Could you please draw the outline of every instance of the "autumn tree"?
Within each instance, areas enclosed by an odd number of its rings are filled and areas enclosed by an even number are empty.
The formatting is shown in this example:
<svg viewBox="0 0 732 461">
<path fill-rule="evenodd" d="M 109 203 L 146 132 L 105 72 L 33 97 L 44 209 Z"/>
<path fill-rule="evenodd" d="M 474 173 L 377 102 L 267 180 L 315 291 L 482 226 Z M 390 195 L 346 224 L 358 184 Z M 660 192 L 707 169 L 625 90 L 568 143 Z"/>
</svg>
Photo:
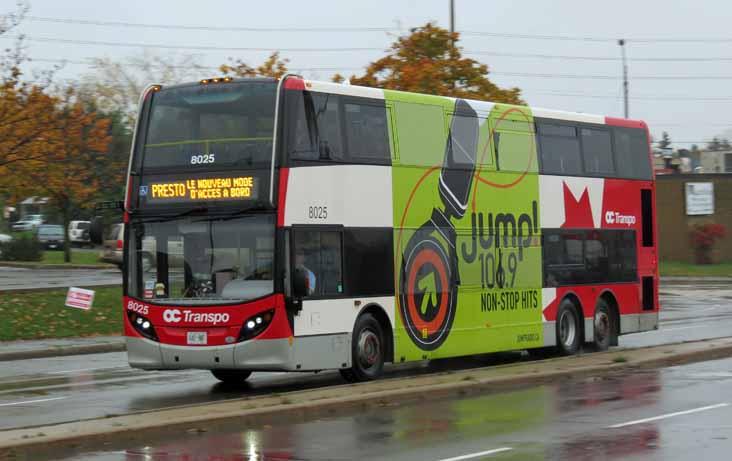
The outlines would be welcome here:
<svg viewBox="0 0 732 461">
<path fill-rule="evenodd" d="M 74 209 L 90 207 L 96 192 L 121 179 L 105 177 L 93 168 L 101 156 L 107 152 L 111 137 L 109 132 L 110 120 L 88 111 L 84 107 L 76 98 L 73 90 L 67 90 L 54 105 L 52 113 L 55 123 L 54 130 L 48 132 L 41 149 L 42 154 L 30 161 L 19 164 L 15 174 L 10 181 L 16 190 L 27 195 L 41 195 L 49 198 L 50 204 L 58 210 L 62 217 L 64 229 L 67 229 Z M 64 258 L 66 262 L 70 262 L 70 243 L 66 240 Z"/>
<path fill-rule="evenodd" d="M 255 68 L 250 66 L 240 59 L 234 60 L 230 58 L 230 64 L 223 64 L 218 68 L 224 75 L 228 75 L 236 77 L 269 77 L 280 78 L 288 72 L 287 66 L 289 59 L 281 59 L 278 52 L 273 52 L 264 63 Z"/>
<path fill-rule="evenodd" d="M 411 29 L 409 35 L 400 37 L 392 45 L 388 54 L 368 66 L 364 75 L 349 77 L 350 83 L 365 86 L 432 94 L 514 104 L 523 104 L 519 88 L 501 89 L 488 79 L 489 70 L 488 66 L 470 58 L 463 57 L 460 47 L 456 45 L 459 40 L 459 35 L 429 23 L 422 27 Z M 345 78 L 337 73 L 332 80 L 342 82 Z"/>
</svg>

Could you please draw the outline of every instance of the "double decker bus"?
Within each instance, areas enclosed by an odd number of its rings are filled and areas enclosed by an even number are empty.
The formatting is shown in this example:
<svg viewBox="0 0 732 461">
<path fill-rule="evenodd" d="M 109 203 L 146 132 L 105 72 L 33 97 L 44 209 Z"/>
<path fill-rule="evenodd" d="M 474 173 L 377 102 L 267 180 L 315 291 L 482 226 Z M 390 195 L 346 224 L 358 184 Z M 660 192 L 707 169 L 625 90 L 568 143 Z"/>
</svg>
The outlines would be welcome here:
<svg viewBox="0 0 732 461">
<path fill-rule="evenodd" d="M 220 381 L 243 381 L 254 371 L 305 371 L 337 369 L 349 380 L 372 380 L 381 374 L 384 364 L 522 349 L 554 347 L 564 354 L 575 354 L 585 343 L 601 350 L 615 344 L 619 335 L 657 328 L 659 308 L 655 217 L 655 188 L 647 126 L 643 122 L 599 116 L 313 81 L 290 74 L 279 80 L 218 78 L 168 87 L 152 85 L 143 92 L 130 162 L 124 206 L 124 325 L 130 366 L 146 369 L 208 368 Z"/>
</svg>

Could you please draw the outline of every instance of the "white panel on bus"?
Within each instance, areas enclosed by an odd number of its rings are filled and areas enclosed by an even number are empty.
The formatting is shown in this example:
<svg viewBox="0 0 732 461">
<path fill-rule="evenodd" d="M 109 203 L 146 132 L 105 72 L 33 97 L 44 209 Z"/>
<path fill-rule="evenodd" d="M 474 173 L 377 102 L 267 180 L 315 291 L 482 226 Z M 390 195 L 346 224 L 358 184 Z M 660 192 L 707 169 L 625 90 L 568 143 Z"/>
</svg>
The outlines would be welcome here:
<svg viewBox="0 0 732 461">
<path fill-rule="evenodd" d="M 353 96 L 384 100 L 384 93 L 382 89 L 351 85 L 338 84 L 336 83 L 307 80 L 305 81 L 306 89 L 310 91 Z"/>
<path fill-rule="evenodd" d="M 586 205 L 582 196 L 586 193 L 590 205 L 594 228 L 602 227 L 601 219 L 604 189 L 604 178 L 573 177 L 567 176 L 540 175 L 540 220 L 542 228 L 561 228 L 567 218 L 566 209 L 577 209 Z M 575 203 L 565 203 L 565 186 L 568 188 Z"/>
<path fill-rule="evenodd" d="M 291 168 L 289 174 L 285 210 L 285 226 L 296 224 L 342 225 L 348 227 L 393 227 L 392 167 L 384 166 L 350 165 L 329 165 L 327 166 L 299 167 Z"/>
<path fill-rule="evenodd" d="M 393 330 L 394 326 L 394 315 L 395 303 L 393 295 L 384 297 L 350 298 L 312 300 L 304 299 L 302 311 L 294 317 L 294 336 L 323 335 L 346 332 L 352 332 L 357 318 L 361 311 L 373 304 L 380 306 L 388 316 Z M 360 301 L 357 306 L 355 301 Z"/>
</svg>

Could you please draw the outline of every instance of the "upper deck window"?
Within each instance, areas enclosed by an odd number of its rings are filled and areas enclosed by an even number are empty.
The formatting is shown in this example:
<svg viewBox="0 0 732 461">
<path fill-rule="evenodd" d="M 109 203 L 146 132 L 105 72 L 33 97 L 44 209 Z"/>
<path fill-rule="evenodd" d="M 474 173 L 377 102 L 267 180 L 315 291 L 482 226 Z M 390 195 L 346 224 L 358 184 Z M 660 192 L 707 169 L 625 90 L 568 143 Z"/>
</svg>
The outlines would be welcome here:
<svg viewBox="0 0 732 461">
<path fill-rule="evenodd" d="M 582 175 L 583 171 L 580 150 L 580 145 L 576 127 L 567 125 L 543 123 L 539 124 L 541 163 L 543 172 L 547 174 L 572 175 Z"/>
<path fill-rule="evenodd" d="M 147 169 L 167 169 L 181 167 L 201 169 L 246 168 L 269 166 L 271 162 L 276 86 L 274 81 L 247 81 L 208 85 L 196 85 L 163 89 L 153 94 L 148 124 L 143 134 L 144 138 L 142 168 Z"/>
</svg>

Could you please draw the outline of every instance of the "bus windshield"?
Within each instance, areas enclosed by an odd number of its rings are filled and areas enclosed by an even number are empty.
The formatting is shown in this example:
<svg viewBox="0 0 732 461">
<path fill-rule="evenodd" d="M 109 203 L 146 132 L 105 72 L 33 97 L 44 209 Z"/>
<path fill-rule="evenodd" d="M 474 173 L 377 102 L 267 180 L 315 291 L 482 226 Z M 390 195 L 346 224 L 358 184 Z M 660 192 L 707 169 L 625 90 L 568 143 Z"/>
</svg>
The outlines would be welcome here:
<svg viewBox="0 0 732 461">
<path fill-rule="evenodd" d="M 276 92 L 276 82 L 272 80 L 253 80 L 212 84 L 165 88 L 153 93 L 149 118 L 144 136 L 142 165 L 143 171 L 150 169 L 159 171 L 177 167 L 193 168 L 197 171 L 236 168 L 250 168 L 269 167 L 272 159 L 272 146 Z"/>
<path fill-rule="evenodd" d="M 130 231 L 129 264 L 129 292 L 131 296 L 162 304 L 203 305 L 226 304 L 249 300 L 271 294 L 273 290 L 273 269 L 275 218 L 273 214 L 258 213 L 234 218 L 190 217 L 132 223 Z"/>
</svg>

